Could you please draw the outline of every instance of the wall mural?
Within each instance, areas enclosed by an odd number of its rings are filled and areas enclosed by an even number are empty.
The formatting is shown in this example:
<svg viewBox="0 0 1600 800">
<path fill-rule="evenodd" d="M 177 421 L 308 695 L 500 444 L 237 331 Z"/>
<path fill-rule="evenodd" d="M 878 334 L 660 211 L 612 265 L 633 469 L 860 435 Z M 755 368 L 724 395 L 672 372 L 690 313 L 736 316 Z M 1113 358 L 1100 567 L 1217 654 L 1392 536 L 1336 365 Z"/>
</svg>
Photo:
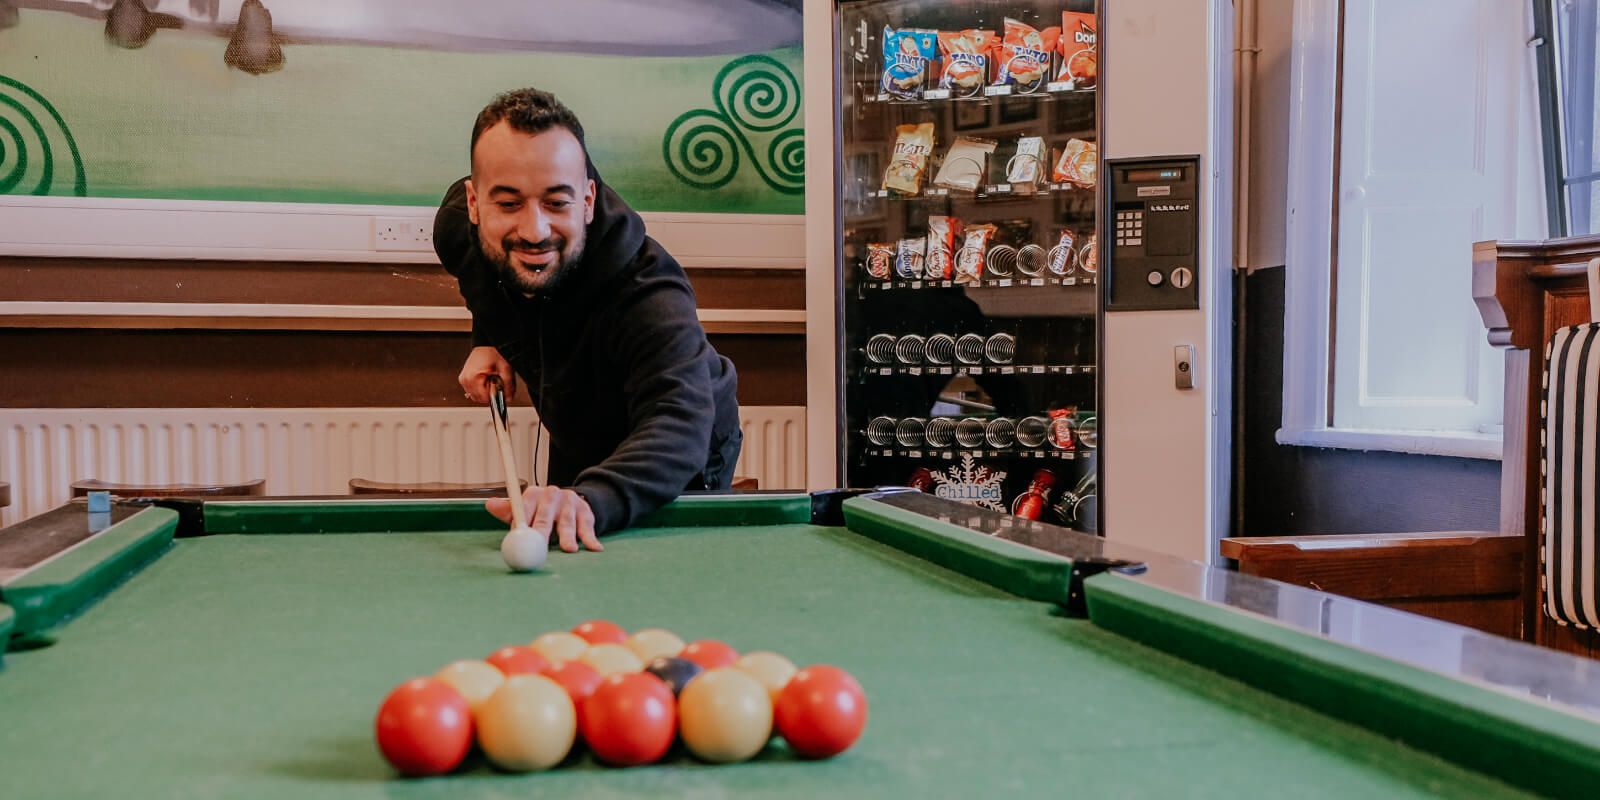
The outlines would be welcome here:
<svg viewBox="0 0 1600 800">
<path fill-rule="evenodd" d="M 803 213 L 803 143 L 800 122 L 801 0 L 18 0 L 0 0 L 0 194 L 431 206 L 466 168 L 470 126 L 478 110 L 498 91 L 529 85 L 553 91 L 584 120 L 592 156 L 610 183 L 641 211 Z"/>
</svg>

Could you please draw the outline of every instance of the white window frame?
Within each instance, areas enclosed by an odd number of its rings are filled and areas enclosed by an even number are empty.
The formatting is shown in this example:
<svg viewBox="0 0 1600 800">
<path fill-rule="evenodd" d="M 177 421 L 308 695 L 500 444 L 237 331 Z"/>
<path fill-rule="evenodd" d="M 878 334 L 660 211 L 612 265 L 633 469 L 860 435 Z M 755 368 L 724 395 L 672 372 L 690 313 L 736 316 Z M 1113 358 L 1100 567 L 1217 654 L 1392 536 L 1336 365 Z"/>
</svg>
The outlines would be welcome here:
<svg viewBox="0 0 1600 800">
<path fill-rule="evenodd" d="M 1338 177 L 1333 169 L 1336 144 L 1335 110 L 1339 99 L 1340 0 L 1295 0 L 1292 53 L 1289 159 L 1287 181 L 1285 309 L 1282 424 L 1275 437 L 1280 444 L 1326 448 L 1372 450 L 1496 460 L 1502 457 L 1502 435 L 1498 427 L 1492 432 L 1383 430 L 1334 427 L 1330 404 L 1330 326 L 1334 239 L 1333 216 Z"/>
</svg>

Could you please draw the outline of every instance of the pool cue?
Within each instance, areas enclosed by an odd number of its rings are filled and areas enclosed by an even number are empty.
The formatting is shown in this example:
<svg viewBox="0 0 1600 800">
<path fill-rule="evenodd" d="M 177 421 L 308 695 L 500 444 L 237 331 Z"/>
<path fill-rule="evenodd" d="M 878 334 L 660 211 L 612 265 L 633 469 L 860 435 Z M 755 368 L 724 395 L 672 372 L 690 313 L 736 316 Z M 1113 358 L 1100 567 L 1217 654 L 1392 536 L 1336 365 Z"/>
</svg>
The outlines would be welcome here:
<svg viewBox="0 0 1600 800">
<path fill-rule="evenodd" d="M 490 390 L 490 409 L 500 452 L 508 498 L 510 502 L 514 528 L 528 527 L 525 507 L 521 496 L 520 485 L 516 464 L 510 439 L 507 408 L 503 382 L 498 375 L 492 375 L 487 379 Z"/>
</svg>

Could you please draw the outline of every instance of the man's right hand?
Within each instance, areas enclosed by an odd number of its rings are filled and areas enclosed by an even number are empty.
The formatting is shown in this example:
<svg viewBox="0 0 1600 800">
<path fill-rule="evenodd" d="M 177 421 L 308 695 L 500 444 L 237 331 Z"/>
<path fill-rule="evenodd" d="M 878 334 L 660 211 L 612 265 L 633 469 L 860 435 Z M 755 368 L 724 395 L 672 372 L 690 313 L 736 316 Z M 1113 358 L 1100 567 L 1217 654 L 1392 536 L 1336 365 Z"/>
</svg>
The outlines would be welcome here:
<svg viewBox="0 0 1600 800">
<path fill-rule="evenodd" d="M 500 354 L 497 349 L 491 346 L 479 346 L 472 349 L 458 378 L 460 384 L 469 399 L 476 403 L 487 404 L 491 398 L 488 379 L 491 375 L 498 375 L 504 384 L 508 403 L 516 395 L 516 377 L 511 365 Z"/>
</svg>

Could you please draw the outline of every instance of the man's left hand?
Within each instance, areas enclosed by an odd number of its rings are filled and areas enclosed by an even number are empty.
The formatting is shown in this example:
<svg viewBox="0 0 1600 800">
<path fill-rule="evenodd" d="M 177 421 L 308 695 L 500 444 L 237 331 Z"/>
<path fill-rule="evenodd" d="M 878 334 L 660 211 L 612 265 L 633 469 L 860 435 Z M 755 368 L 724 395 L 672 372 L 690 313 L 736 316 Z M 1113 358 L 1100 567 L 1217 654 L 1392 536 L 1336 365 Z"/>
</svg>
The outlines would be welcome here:
<svg viewBox="0 0 1600 800">
<path fill-rule="evenodd" d="M 580 543 L 587 549 L 598 552 L 604 550 L 594 530 L 595 517 L 586 500 L 573 490 L 552 486 L 530 486 L 524 493 L 523 500 L 531 528 L 548 537 L 559 538 L 559 547 L 566 552 L 578 552 Z M 486 502 L 487 511 L 509 525 L 512 521 L 510 501 L 505 498 L 494 498 Z"/>
</svg>

